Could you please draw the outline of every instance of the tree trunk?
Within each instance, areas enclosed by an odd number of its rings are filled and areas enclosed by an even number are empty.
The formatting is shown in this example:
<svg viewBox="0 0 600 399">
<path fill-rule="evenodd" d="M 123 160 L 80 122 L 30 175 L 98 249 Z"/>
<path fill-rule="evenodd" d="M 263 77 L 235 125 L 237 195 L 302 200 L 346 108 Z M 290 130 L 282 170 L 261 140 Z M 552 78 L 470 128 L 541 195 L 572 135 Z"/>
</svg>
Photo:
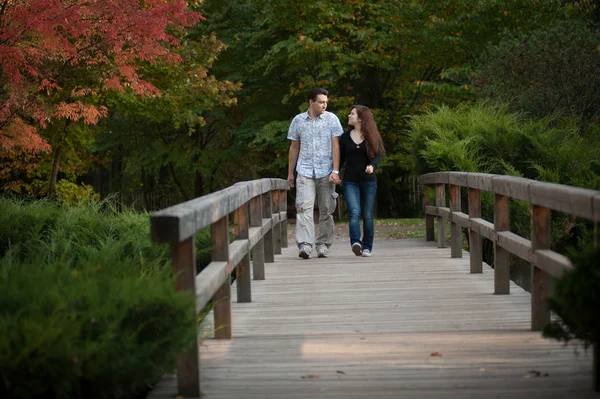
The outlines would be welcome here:
<svg viewBox="0 0 600 399">
<path fill-rule="evenodd" d="M 146 184 L 146 178 L 145 169 L 142 165 L 141 171 L 142 191 L 142 209 L 144 210 L 148 210 L 148 194 Z"/>
<path fill-rule="evenodd" d="M 105 168 L 103 164 L 99 163 L 98 165 L 99 171 L 99 190 L 100 198 L 104 198 L 105 196 L 104 184 L 105 176 Z"/>
<path fill-rule="evenodd" d="M 202 173 L 200 171 L 196 171 L 195 173 L 194 190 L 194 198 L 196 198 L 201 197 L 204 193 L 204 181 Z"/>
<path fill-rule="evenodd" d="M 169 163 L 169 169 L 171 173 L 173 179 L 180 192 L 184 199 L 184 201 L 188 201 L 190 199 L 189 198 L 183 186 L 179 180 L 175 172 L 173 165 L 173 163 Z"/>
<path fill-rule="evenodd" d="M 54 159 L 51 176 L 50 183 L 48 191 L 48 196 L 50 197 L 54 197 L 55 193 L 55 188 L 57 181 L 57 177 L 59 169 L 60 160 L 61 154 L 61 147 L 59 146 L 55 148 L 55 150 Z"/>
</svg>

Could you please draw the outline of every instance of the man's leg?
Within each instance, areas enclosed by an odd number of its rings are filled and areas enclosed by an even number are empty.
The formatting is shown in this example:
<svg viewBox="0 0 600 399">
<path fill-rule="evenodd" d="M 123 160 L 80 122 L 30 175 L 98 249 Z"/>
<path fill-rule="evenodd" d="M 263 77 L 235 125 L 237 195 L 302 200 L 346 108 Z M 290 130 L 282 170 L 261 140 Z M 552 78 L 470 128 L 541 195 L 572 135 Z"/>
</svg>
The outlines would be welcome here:
<svg viewBox="0 0 600 399">
<path fill-rule="evenodd" d="M 331 246 L 334 232 L 334 225 L 333 214 L 336 208 L 337 194 L 335 191 L 335 185 L 329 182 L 329 176 L 316 180 L 316 185 L 317 199 L 319 207 L 319 230 L 316 242 L 317 249 L 321 246 L 326 246 L 327 249 Z"/>
<path fill-rule="evenodd" d="M 314 245 L 315 232 L 313 215 L 315 199 L 315 182 L 312 178 L 307 178 L 298 174 L 296 181 L 296 216 L 295 237 L 298 248 L 302 250 L 302 247 L 307 245 L 311 247 Z"/>
</svg>

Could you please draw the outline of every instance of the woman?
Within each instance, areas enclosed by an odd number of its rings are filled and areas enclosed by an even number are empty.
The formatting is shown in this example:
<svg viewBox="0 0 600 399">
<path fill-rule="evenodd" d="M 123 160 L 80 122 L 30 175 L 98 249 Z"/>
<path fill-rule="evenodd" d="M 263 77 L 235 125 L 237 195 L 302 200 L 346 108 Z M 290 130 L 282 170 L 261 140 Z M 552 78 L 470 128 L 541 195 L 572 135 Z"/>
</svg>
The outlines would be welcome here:
<svg viewBox="0 0 600 399">
<path fill-rule="evenodd" d="M 349 232 L 352 251 L 356 256 L 371 256 L 373 248 L 374 232 L 373 209 L 377 188 L 377 181 L 375 172 L 381 156 L 385 154 L 384 146 L 379 132 L 371 112 L 368 107 L 354 104 L 348 117 L 348 124 L 352 129 L 344 133 L 340 139 L 340 165 L 346 165 L 343 177 L 343 187 L 345 199 L 349 213 Z M 362 216 L 363 222 L 363 236 L 361 241 L 360 220 Z"/>
</svg>

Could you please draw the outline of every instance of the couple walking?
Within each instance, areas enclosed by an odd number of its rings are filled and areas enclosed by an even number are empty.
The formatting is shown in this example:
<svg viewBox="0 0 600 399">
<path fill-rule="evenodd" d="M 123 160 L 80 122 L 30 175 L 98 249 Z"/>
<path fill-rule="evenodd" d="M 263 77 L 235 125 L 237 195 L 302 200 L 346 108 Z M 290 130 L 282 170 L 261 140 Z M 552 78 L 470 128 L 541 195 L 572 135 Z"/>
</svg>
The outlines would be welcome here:
<svg viewBox="0 0 600 399">
<path fill-rule="evenodd" d="M 373 207 L 377 188 L 376 169 L 380 158 L 385 152 L 381 137 L 369 108 L 359 105 L 352 106 L 348 118 L 349 129 L 344 133 L 340 122 L 336 115 L 327 111 L 328 91 L 322 88 L 312 88 L 308 96 L 308 110 L 298 115 L 292 120 L 287 137 L 291 141 L 289 152 L 287 181 L 291 187 L 296 187 L 296 227 L 295 236 L 301 258 L 310 258 L 314 248 L 318 257 L 327 257 L 332 243 L 334 228 L 333 213 L 335 209 L 338 195 L 335 191 L 335 185 L 343 182 L 344 196 L 349 213 L 349 232 L 352 252 L 358 256 L 371 256 L 374 238 Z M 318 234 L 315 241 L 313 213 L 315 198 L 318 202 L 319 214 Z M 360 220 L 362 216 L 363 222 L 363 236 L 361 240 Z M 340 171 L 345 163 L 343 181 L 340 177 Z M 298 174 L 294 180 L 294 169 Z"/>
</svg>

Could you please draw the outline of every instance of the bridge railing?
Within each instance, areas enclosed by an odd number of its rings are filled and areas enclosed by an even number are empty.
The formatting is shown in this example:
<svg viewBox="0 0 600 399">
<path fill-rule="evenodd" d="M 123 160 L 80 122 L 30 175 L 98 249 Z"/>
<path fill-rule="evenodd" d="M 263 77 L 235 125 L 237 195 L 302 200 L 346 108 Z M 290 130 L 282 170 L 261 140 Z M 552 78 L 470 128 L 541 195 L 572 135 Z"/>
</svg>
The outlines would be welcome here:
<svg viewBox="0 0 600 399">
<path fill-rule="evenodd" d="M 451 221 L 451 258 L 462 258 L 462 228 L 468 229 L 470 248 L 470 273 L 482 273 L 482 236 L 493 242 L 494 254 L 494 294 L 510 294 L 510 253 L 531 263 L 531 329 L 537 332 L 550 322 L 550 313 L 546 299 L 550 295 L 551 277 L 561 277 L 563 272 L 573 267 L 569 259 L 551 249 L 551 210 L 594 221 L 597 234 L 597 224 L 600 220 L 600 192 L 591 190 L 515 177 L 489 174 L 458 172 L 437 172 L 420 176 L 420 184 L 425 185 L 424 198 L 426 221 L 426 240 L 434 241 L 434 218 L 437 218 L 438 247 L 446 247 L 446 220 Z M 531 240 L 510 232 L 510 199 L 520 200 L 531 204 Z M 494 196 L 493 221 L 481 219 L 480 191 L 492 192 Z M 599 349 L 597 344 L 594 349 L 594 387 L 597 391 L 600 383 L 598 367 Z M 468 188 L 468 215 L 461 211 L 461 187 Z M 429 200 L 428 189 L 435 189 L 435 205 Z M 448 205 L 446 198 L 446 185 L 450 197 Z"/>
<path fill-rule="evenodd" d="M 287 247 L 287 191 L 289 187 L 287 181 L 280 179 L 261 179 L 236 184 L 220 191 L 155 212 L 151 217 L 151 234 L 153 242 L 171 244 L 173 272 L 176 276 L 176 291 L 194 291 L 196 316 L 212 298 L 214 305 L 215 339 L 232 339 L 231 301 L 231 272 L 236 269 L 237 302 L 251 302 L 250 254 L 252 254 L 252 269 L 254 280 L 265 280 L 264 264 L 274 262 L 274 254 L 281 254 L 281 247 Z M 199 343 L 198 338 L 192 347 L 177 359 L 178 392 L 182 397 L 200 397 Z M 200 273 L 196 273 L 195 233 L 209 226 L 211 234 L 211 262 Z M 233 214 L 234 241 L 229 241 L 229 214 Z"/>
</svg>

